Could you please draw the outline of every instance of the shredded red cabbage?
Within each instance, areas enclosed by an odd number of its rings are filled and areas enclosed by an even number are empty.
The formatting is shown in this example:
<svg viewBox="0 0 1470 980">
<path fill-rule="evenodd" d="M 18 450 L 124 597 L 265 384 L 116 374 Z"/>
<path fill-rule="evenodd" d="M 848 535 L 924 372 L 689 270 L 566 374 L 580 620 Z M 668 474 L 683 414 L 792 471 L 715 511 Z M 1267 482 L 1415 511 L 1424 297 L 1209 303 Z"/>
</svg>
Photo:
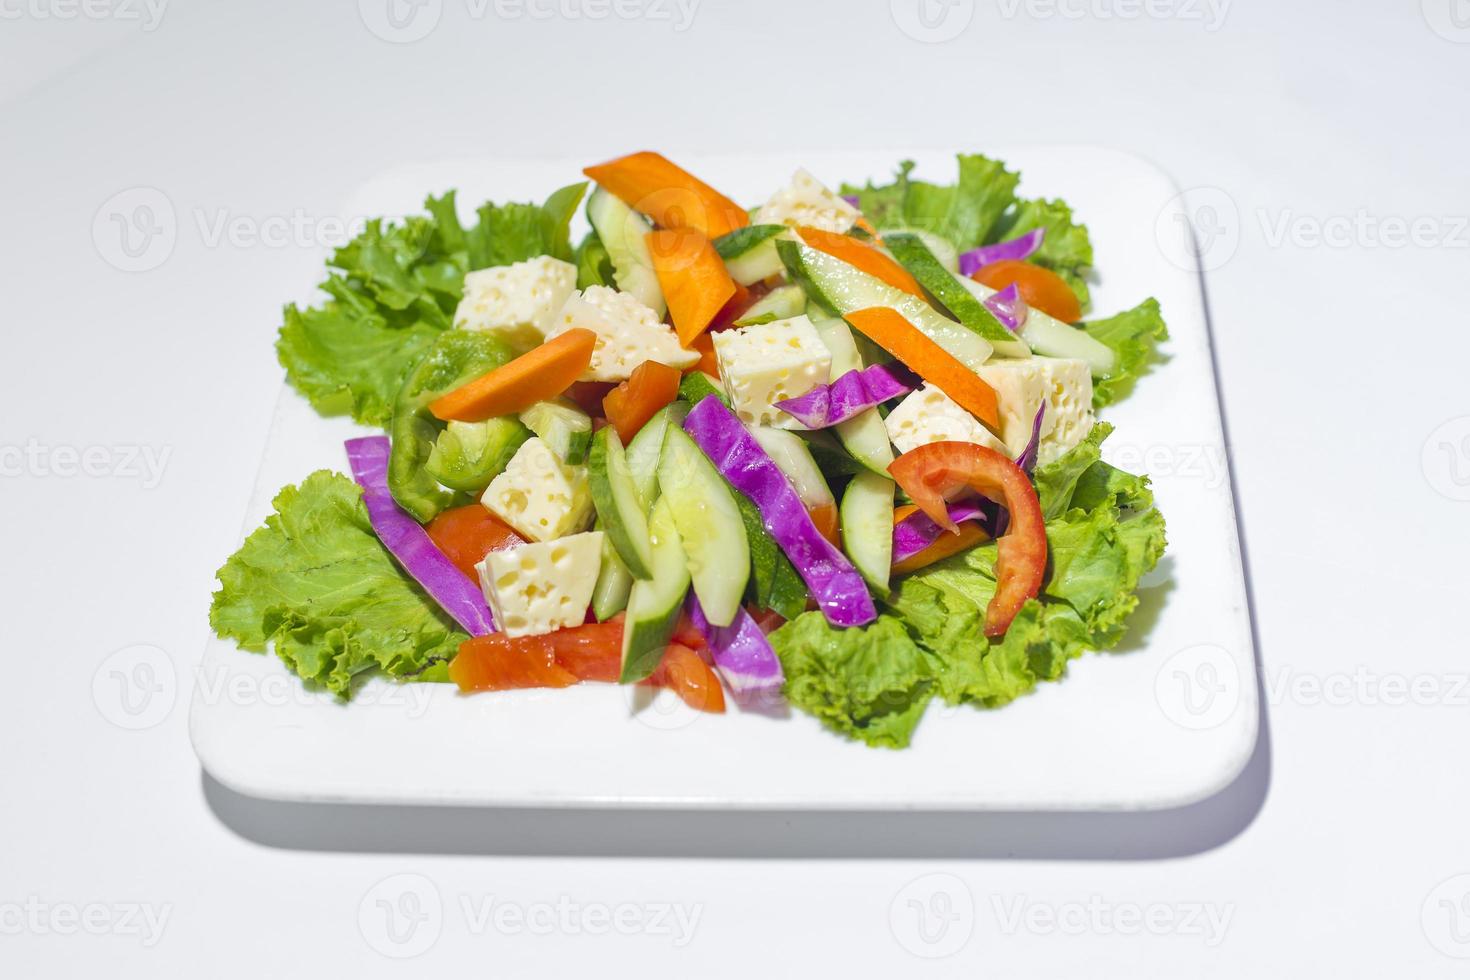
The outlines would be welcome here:
<svg viewBox="0 0 1470 980">
<path fill-rule="evenodd" d="M 759 625 L 744 608 L 739 608 L 730 626 L 718 627 L 710 624 L 696 596 L 690 591 L 688 603 L 689 614 L 694 627 L 704 636 L 718 672 L 735 697 L 743 703 L 770 701 L 780 690 L 784 682 L 784 675 L 778 658 Z"/>
<path fill-rule="evenodd" d="M 876 607 L 862 578 L 846 557 L 819 532 L 791 483 L 731 411 L 717 399 L 707 397 L 692 409 L 684 423 L 685 430 L 733 487 L 757 505 L 766 528 L 800 574 L 827 620 L 837 627 L 860 626 L 877 619 Z"/>
<path fill-rule="evenodd" d="M 396 504 L 386 484 L 390 445 L 388 437 L 376 436 L 349 440 L 345 444 L 354 479 L 363 489 L 363 498 L 374 530 L 383 544 L 399 563 L 456 622 L 474 637 L 496 632 L 491 612 L 482 593 L 434 544 L 422 526 Z"/>
<path fill-rule="evenodd" d="M 1045 228 L 1037 228 L 1014 239 L 975 248 L 959 254 L 959 268 L 962 275 L 969 276 L 984 266 L 1003 260 L 1024 260 L 1036 252 L 1044 242 Z"/>
<path fill-rule="evenodd" d="M 895 524 L 893 531 L 893 550 L 892 559 L 895 564 L 905 560 L 922 551 L 934 542 L 945 529 L 921 511 L 917 511 Z M 952 502 L 947 508 L 951 520 L 957 523 L 967 520 L 978 520 L 984 525 L 988 516 L 980 501 L 971 501 Z"/>
<path fill-rule="evenodd" d="M 983 303 L 989 311 L 995 315 L 997 319 L 1013 333 L 1018 332 L 1024 325 L 1029 314 L 1029 308 L 1015 283 L 1011 283 L 1002 290 L 986 298 Z"/>
<path fill-rule="evenodd" d="M 858 195 L 850 194 L 840 195 L 842 199 L 855 208 L 860 208 L 860 200 Z"/>
<path fill-rule="evenodd" d="M 882 402 L 914 391 L 917 380 L 906 368 L 896 364 L 884 364 L 847 372 L 830 384 L 820 384 L 801 396 L 776 402 L 775 406 L 794 418 L 810 429 L 823 429 L 845 421 Z"/>
</svg>

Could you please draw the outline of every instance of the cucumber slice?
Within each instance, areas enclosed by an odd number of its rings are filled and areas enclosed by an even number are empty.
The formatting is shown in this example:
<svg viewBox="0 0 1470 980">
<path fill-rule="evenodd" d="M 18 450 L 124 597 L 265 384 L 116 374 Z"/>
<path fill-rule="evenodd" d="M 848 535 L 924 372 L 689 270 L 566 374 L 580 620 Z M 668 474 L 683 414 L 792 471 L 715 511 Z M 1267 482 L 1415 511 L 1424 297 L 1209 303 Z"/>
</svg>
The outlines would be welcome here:
<svg viewBox="0 0 1470 980">
<path fill-rule="evenodd" d="M 1033 307 L 1029 312 L 1020 332 L 1021 337 L 1035 353 L 1052 357 L 1080 359 L 1086 362 L 1094 377 L 1107 377 L 1115 367 L 1116 357 L 1114 351 L 1083 330 L 1069 325 Z M 998 291 L 965 277 L 958 280 L 981 302 Z"/>
<path fill-rule="evenodd" d="M 854 459 L 834 436 L 823 430 L 796 433 L 805 443 L 819 469 L 825 474 L 838 477 L 852 475 L 864 471 L 865 467 Z"/>
<path fill-rule="evenodd" d="M 482 422 L 472 423 L 450 421 L 432 445 L 424 467 L 430 476 L 445 487 L 474 494 L 482 493 L 492 480 L 502 472 L 521 445 L 532 436 L 532 431 L 514 418 L 493 418 Z"/>
<path fill-rule="evenodd" d="M 623 636 L 620 683 L 632 683 L 650 676 L 659 663 L 675 629 L 691 580 L 684 553 L 667 498 L 660 498 L 651 511 L 649 527 L 652 550 L 652 579 L 634 581 L 629 596 Z"/>
<path fill-rule="evenodd" d="M 739 228 L 719 237 L 712 243 L 723 260 L 732 279 L 741 285 L 747 286 L 783 272 L 783 263 L 775 248 L 776 238 L 787 230 L 784 225 L 761 224 Z"/>
<path fill-rule="evenodd" d="M 730 626 L 739 610 L 750 574 L 750 555 L 744 524 L 729 485 L 691 438 L 681 428 L 669 426 L 657 472 L 662 501 L 667 501 L 682 543 L 694 589 L 711 625 Z"/>
<path fill-rule="evenodd" d="M 738 327 L 753 325 L 794 317 L 803 313 L 806 305 L 805 291 L 795 283 L 778 287 L 756 302 L 733 324 Z"/>
<path fill-rule="evenodd" d="M 978 369 L 991 355 L 993 348 L 983 337 L 939 313 L 925 301 L 885 283 L 840 260 L 793 241 L 777 239 L 776 248 L 794 281 L 802 285 L 810 298 L 825 309 L 838 316 L 860 309 L 877 306 L 894 308 L 919 330 L 972 370 Z"/>
<path fill-rule="evenodd" d="M 942 266 L 950 272 L 957 275 L 959 271 L 959 252 L 956 246 L 948 239 L 923 229 L 904 226 L 896 226 L 888 229 L 880 229 L 879 233 L 885 244 L 889 244 L 889 235 L 907 234 L 919 238 Z"/>
<path fill-rule="evenodd" d="M 659 495 L 657 479 L 657 470 L 666 433 L 671 426 L 681 426 L 690 408 L 689 404 L 676 400 L 654 414 L 629 443 L 626 452 L 629 469 L 638 492 L 646 508 L 650 508 Z"/>
<path fill-rule="evenodd" d="M 587 206 L 587 216 L 603 245 L 614 268 L 614 280 L 618 288 L 633 295 L 656 313 L 661 320 L 667 311 L 667 305 L 657 278 L 645 237 L 653 228 L 648 221 L 618 198 L 599 187 L 590 195 Z"/>
<path fill-rule="evenodd" d="M 1030 355 L 1030 349 L 1017 335 L 1008 330 L 980 300 L 962 285 L 957 277 L 946 270 L 921 239 L 914 234 L 896 233 L 884 238 L 885 243 L 896 260 L 936 299 L 965 326 L 986 339 L 994 348 L 996 354 L 1009 357 L 1025 357 Z"/>
<path fill-rule="evenodd" d="M 604 622 L 626 609 L 634 579 L 633 575 L 622 562 L 608 537 L 604 536 L 602 551 L 602 562 L 597 581 L 594 586 L 592 601 L 593 612 L 599 622 Z M 603 529 L 600 521 L 595 524 L 596 529 Z"/>
<path fill-rule="evenodd" d="M 803 504 L 809 509 L 835 504 L 835 498 L 805 441 L 794 432 L 763 426 L 747 426 L 755 440 L 791 482 Z"/>
<path fill-rule="evenodd" d="M 710 376 L 699 370 L 694 370 L 685 375 L 679 389 L 679 398 L 692 406 L 712 395 L 718 398 L 728 407 L 729 399 L 720 384 Z"/>
<path fill-rule="evenodd" d="M 570 465 L 579 465 L 585 462 L 592 437 L 592 422 L 590 417 L 568 401 L 560 399 L 556 401 L 539 402 L 520 414 L 520 421 L 539 437 L 557 456 Z"/>
<path fill-rule="evenodd" d="M 803 579 L 766 529 L 763 517 L 758 507 L 744 495 L 732 491 L 744 524 L 751 557 L 751 575 L 746 599 L 758 608 L 771 609 L 786 619 L 794 619 L 807 609 L 808 590 Z"/>
<path fill-rule="evenodd" d="M 610 541 L 625 566 L 638 579 L 649 579 L 652 574 L 652 556 L 644 504 L 628 466 L 625 452 L 614 427 L 609 425 L 602 428 L 594 437 L 589 462 L 589 487 L 595 508 Z"/>
<path fill-rule="evenodd" d="M 866 471 L 854 477 L 845 490 L 840 508 L 843 548 L 866 582 L 881 596 L 887 596 L 892 562 L 893 519 L 895 482 Z"/>
<path fill-rule="evenodd" d="M 832 428 L 849 454 L 864 467 L 881 476 L 886 476 L 888 467 L 893 463 L 895 458 L 886 427 L 876 409 L 869 409 Z M 864 366 L 850 327 L 842 319 L 825 319 L 814 323 L 820 337 L 831 353 L 832 360 L 830 377 L 832 381 L 851 370 L 861 370 Z"/>
</svg>

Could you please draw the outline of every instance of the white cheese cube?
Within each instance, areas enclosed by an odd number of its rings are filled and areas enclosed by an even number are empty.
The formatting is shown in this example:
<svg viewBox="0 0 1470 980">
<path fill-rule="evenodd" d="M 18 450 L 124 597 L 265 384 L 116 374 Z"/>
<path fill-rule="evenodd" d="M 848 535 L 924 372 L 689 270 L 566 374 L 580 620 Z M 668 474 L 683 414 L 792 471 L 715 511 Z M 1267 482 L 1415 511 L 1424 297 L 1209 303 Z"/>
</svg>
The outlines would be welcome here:
<svg viewBox="0 0 1470 980">
<path fill-rule="evenodd" d="M 713 334 L 713 344 L 723 384 L 738 417 L 745 423 L 791 429 L 806 429 L 804 425 L 774 406 L 775 402 L 805 394 L 818 384 L 828 382 L 832 356 L 808 316 L 799 316 L 736 329 L 728 329 Z"/>
<path fill-rule="evenodd" d="M 463 285 L 464 295 L 455 313 L 454 326 L 461 329 L 492 331 L 500 335 L 517 350 L 525 351 L 540 344 L 555 315 L 575 289 L 577 270 L 572 264 L 547 256 L 542 256 L 509 265 L 476 270 L 466 274 Z"/>
<path fill-rule="evenodd" d="M 656 313 L 630 293 L 621 292 L 609 287 L 594 285 L 579 293 L 575 292 L 567 299 L 548 330 L 547 340 L 575 327 L 592 330 L 597 337 L 589 368 L 580 380 L 610 382 L 627 380 L 635 369 L 646 361 L 655 361 L 684 371 L 699 361 L 700 353 L 682 348 L 673 328 L 663 323 Z"/>
<path fill-rule="evenodd" d="M 1093 423 L 1091 374 L 1086 363 L 1080 360 L 1035 356 L 1022 359 L 997 359 L 983 365 L 976 373 L 996 390 L 1001 426 L 1001 435 L 1011 456 L 1019 455 L 1029 441 L 1037 409 L 1045 402 L 1038 456 L 1039 463 L 1049 462 L 1080 442 Z"/>
<path fill-rule="evenodd" d="M 578 626 L 583 624 L 599 572 L 604 535 L 602 531 L 592 531 L 541 543 L 530 543 L 506 550 L 491 552 L 476 566 L 485 596 L 498 628 L 509 637 L 545 634 L 561 628 Z"/>
<path fill-rule="evenodd" d="M 583 531 L 591 521 L 594 509 L 589 487 L 586 467 L 566 464 L 539 438 L 533 437 L 522 444 L 505 468 L 488 486 L 481 499 L 483 505 L 524 537 L 537 541 L 547 541 Z"/>
<path fill-rule="evenodd" d="M 851 229 L 861 215 L 858 210 L 824 185 L 805 169 L 798 169 L 789 185 L 778 192 L 757 211 L 753 224 L 784 224 L 789 226 L 804 225 L 831 232 L 844 233 Z"/>
<path fill-rule="evenodd" d="M 887 416 L 885 423 L 890 439 L 901 454 L 922 446 L 943 441 L 954 441 L 978 444 L 1005 453 L 1008 447 L 978 420 L 936 386 L 926 384 L 904 398 Z"/>
</svg>

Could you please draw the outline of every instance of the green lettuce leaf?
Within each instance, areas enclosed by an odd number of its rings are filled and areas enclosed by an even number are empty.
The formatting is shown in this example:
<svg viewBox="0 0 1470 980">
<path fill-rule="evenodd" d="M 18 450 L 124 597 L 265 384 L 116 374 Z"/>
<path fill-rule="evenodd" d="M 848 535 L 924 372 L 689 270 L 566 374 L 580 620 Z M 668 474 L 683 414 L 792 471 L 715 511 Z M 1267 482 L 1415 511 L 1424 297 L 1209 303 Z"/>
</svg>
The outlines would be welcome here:
<svg viewBox="0 0 1470 980">
<path fill-rule="evenodd" d="M 1112 349 L 1117 354 L 1117 364 L 1109 376 L 1094 382 L 1094 406 L 1099 408 L 1116 402 L 1130 391 L 1137 377 L 1142 374 L 1154 357 L 1157 343 L 1168 339 L 1168 332 L 1156 299 L 1149 298 L 1133 309 L 1106 319 L 1087 322 L 1080 325 L 1091 335 Z"/>
<path fill-rule="evenodd" d="M 358 422 L 385 426 L 393 415 L 396 395 L 405 375 L 436 335 L 450 328 L 466 271 L 547 255 L 571 260 L 568 225 L 586 186 L 584 182 L 556 191 L 545 204 L 482 205 L 477 225 L 466 230 L 457 214 L 454 192 L 427 199 L 427 213 L 396 223 L 372 220 L 358 237 L 336 251 L 329 264 L 335 270 L 320 286 L 329 299 L 318 307 L 287 306 L 277 343 L 277 354 L 290 382 L 323 414 L 350 413 Z"/>
<path fill-rule="evenodd" d="M 826 727 L 875 747 L 905 748 L 933 693 L 937 670 L 933 658 L 912 640 L 900 622 L 892 616 L 881 616 L 866 628 L 834 629 L 818 611 L 810 611 L 796 617 L 768 637 L 786 672 L 786 697 L 794 705 L 816 716 Z"/>
<path fill-rule="evenodd" d="M 354 680 L 375 668 L 395 677 L 419 676 L 420 680 L 442 675 L 442 668 L 428 670 L 452 657 L 466 637 L 413 580 L 401 572 L 372 529 L 358 484 L 339 474 L 319 470 L 298 486 L 284 488 L 274 501 L 275 510 L 216 574 L 222 586 L 213 596 L 209 621 L 219 637 L 232 638 L 247 650 L 262 651 L 271 643 L 277 655 L 304 680 L 323 686 L 344 699 L 351 695 Z"/>
<path fill-rule="evenodd" d="M 994 235 L 994 240 L 1013 238 L 1039 227 L 1046 230 L 1041 247 L 1027 260 L 1058 273 L 1069 285 L 1084 308 L 1090 303 L 1090 293 L 1084 274 L 1093 264 L 1093 250 L 1087 228 L 1074 220 L 1071 208 L 1062 200 L 1020 199 Z"/>
</svg>

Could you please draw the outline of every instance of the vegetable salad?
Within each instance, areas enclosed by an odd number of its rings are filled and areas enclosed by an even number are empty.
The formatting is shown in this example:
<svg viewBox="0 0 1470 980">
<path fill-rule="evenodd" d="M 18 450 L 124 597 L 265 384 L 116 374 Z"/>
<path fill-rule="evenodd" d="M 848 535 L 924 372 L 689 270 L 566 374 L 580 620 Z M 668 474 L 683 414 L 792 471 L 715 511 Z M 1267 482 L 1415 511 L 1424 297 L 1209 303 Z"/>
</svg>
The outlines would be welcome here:
<svg viewBox="0 0 1470 980">
<path fill-rule="evenodd" d="M 1166 541 L 1147 481 L 1101 461 L 1110 427 L 1096 411 L 1125 395 L 1167 333 L 1155 300 L 1108 318 L 1088 318 L 1091 240 L 1064 202 L 1019 197 L 1019 174 L 982 155 L 961 155 L 954 184 L 924 183 L 905 162 L 890 182 L 832 188 L 802 169 L 758 206 L 748 209 L 656 152 L 639 152 L 584 169 L 588 181 L 559 189 L 542 204 L 484 204 L 466 225 L 453 192 L 427 200 L 426 214 L 394 224 L 377 221 L 333 256 L 321 306 L 287 308 L 277 347 L 290 382 L 318 408 L 385 430 L 345 444 L 345 474 L 328 468 L 279 493 L 273 514 L 221 569 L 210 622 L 249 651 L 270 648 L 306 682 L 348 698 L 366 676 L 456 684 L 464 693 L 597 682 L 665 686 L 703 712 L 787 702 L 841 734 L 874 746 L 906 747 L 930 701 L 997 707 L 1062 674 L 1072 657 L 1116 644 Z M 583 207 L 592 230 L 573 245 L 571 222 Z"/>
</svg>

